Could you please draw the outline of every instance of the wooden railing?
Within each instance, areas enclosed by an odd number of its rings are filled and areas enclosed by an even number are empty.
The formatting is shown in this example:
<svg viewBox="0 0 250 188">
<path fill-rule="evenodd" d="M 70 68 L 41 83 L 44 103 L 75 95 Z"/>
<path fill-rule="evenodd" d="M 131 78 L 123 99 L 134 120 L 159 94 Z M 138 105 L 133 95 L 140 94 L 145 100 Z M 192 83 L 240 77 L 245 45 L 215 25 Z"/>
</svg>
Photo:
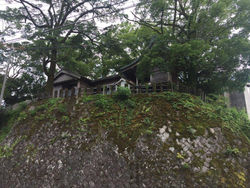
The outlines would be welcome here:
<svg viewBox="0 0 250 188">
<path fill-rule="evenodd" d="M 69 98 L 80 97 L 84 95 L 93 95 L 98 94 L 111 95 L 116 92 L 116 90 L 117 86 L 113 86 L 109 85 L 109 86 L 98 87 L 90 88 L 79 88 L 77 89 L 73 88 L 70 90 L 66 89 L 62 89 L 58 92 L 53 93 L 53 97 L 45 94 L 40 94 L 42 95 L 37 98 L 41 99 L 50 98 L 54 97 L 57 98 L 57 97 L 64 98 Z M 151 93 L 155 93 L 167 91 L 176 91 L 181 92 L 192 93 L 192 91 L 188 88 L 184 86 L 179 85 L 177 86 L 169 82 L 165 82 L 167 83 L 163 83 L 147 85 L 130 86 L 130 89 L 132 94 Z M 203 93 L 200 91 L 195 93 L 196 95 L 203 96 Z"/>
</svg>

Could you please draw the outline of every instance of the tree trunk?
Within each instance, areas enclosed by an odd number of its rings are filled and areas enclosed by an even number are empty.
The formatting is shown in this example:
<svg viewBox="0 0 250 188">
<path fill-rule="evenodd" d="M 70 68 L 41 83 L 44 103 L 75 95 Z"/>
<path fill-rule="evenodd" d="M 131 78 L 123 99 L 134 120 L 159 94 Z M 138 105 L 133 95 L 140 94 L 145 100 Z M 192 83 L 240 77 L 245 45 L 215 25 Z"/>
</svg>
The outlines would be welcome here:
<svg viewBox="0 0 250 188">
<path fill-rule="evenodd" d="M 52 96 L 53 88 L 54 76 L 56 68 L 57 56 L 57 52 L 56 48 L 53 48 L 52 52 L 51 53 L 51 60 L 48 74 L 48 78 L 46 86 L 46 93 L 50 96 Z"/>
</svg>

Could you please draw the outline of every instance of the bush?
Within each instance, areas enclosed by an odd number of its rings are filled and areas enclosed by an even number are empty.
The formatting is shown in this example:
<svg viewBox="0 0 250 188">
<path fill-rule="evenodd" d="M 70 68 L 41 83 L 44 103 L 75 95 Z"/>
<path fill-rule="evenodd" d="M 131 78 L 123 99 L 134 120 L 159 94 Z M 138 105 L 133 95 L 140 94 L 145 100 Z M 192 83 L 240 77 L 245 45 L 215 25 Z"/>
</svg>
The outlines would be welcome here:
<svg viewBox="0 0 250 188">
<path fill-rule="evenodd" d="M 3 125 L 4 127 L 4 124 L 8 121 L 9 115 L 9 113 L 4 109 L 0 108 L 0 130 Z"/>
<path fill-rule="evenodd" d="M 18 109 L 12 110 L 6 111 L 8 110 L 2 109 L 0 111 L 0 130 L 0 142 L 7 136 L 10 131 L 12 126 L 21 115 L 22 119 L 25 116 L 23 111 L 24 111 L 27 105 L 26 103 L 20 103 L 17 108 Z"/>
<path fill-rule="evenodd" d="M 109 107 L 110 105 L 111 103 L 112 105 L 112 100 L 108 99 L 106 96 L 102 95 L 96 95 L 96 98 L 95 105 L 100 108 L 104 109 Z"/>
<path fill-rule="evenodd" d="M 114 96 L 116 100 L 123 101 L 125 101 L 129 99 L 131 95 L 131 93 L 130 89 L 129 89 L 125 87 L 119 87 L 117 90 L 117 91 Z"/>
<path fill-rule="evenodd" d="M 244 110 L 239 111 L 235 108 L 231 108 L 227 109 L 224 109 L 224 111 L 222 111 L 220 115 L 225 123 L 226 127 L 230 129 L 234 132 L 237 133 L 241 132 L 242 133 L 248 137 L 249 140 L 250 138 L 250 122 L 246 113 Z"/>
</svg>

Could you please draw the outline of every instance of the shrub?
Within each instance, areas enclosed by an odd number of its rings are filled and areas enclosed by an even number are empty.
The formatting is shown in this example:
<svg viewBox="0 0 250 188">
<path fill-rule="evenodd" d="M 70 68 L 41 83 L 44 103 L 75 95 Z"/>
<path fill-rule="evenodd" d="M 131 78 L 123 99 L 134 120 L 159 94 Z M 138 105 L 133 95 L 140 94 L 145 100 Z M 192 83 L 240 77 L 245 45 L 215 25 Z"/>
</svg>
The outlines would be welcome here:
<svg viewBox="0 0 250 188">
<path fill-rule="evenodd" d="M 235 108 L 227 108 L 223 110 L 222 110 L 220 114 L 219 114 L 222 119 L 224 122 L 226 127 L 228 128 L 235 133 L 243 133 L 249 140 L 250 138 L 250 122 L 246 113 L 244 110 L 239 111 Z"/>
<path fill-rule="evenodd" d="M 62 114 L 68 113 L 67 112 L 67 106 L 68 105 L 62 103 L 58 104 L 59 105 L 55 108 Z"/>
<path fill-rule="evenodd" d="M 94 96 L 92 95 L 88 95 L 84 94 L 81 99 L 81 102 L 86 103 L 87 103 L 94 100 Z"/>
<path fill-rule="evenodd" d="M 112 101 L 105 96 L 103 95 L 96 95 L 96 98 L 95 105 L 100 108 L 104 109 L 108 107 L 109 107 L 112 102 Z"/>
<path fill-rule="evenodd" d="M 25 109 L 27 105 L 26 103 L 20 103 L 17 108 L 18 109 L 13 110 L 9 110 L 1 109 L 0 112 L 0 131 L 0 142 L 7 136 L 10 131 L 12 126 L 21 115 L 21 119 L 24 118 L 25 120 L 25 113 L 23 112 Z"/>
<path fill-rule="evenodd" d="M 125 87 L 119 87 L 117 90 L 117 91 L 114 96 L 116 100 L 121 101 L 125 101 L 129 99 L 131 95 L 131 93 L 130 89 L 129 89 Z"/>
<path fill-rule="evenodd" d="M 1 108 L 0 109 L 0 129 L 3 125 L 4 127 L 4 123 L 7 122 L 9 117 L 9 113 L 5 110 Z"/>
</svg>

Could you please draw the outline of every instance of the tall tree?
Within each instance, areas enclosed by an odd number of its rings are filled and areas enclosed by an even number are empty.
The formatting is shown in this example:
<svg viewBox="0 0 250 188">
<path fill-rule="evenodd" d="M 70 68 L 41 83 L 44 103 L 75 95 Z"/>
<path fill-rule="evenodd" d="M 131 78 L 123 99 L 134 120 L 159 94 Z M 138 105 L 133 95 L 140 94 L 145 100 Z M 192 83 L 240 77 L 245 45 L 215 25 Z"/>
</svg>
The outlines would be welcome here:
<svg viewBox="0 0 250 188">
<path fill-rule="evenodd" d="M 41 60 L 43 65 L 43 69 L 48 78 L 47 83 L 47 91 L 51 93 L 53 86 L 53 80 L 58 60 L 58 52 L 61 46 L 64 45 L 67 40 L 72 34 L 77 33 L 81 35 L 86 40 L 91 40 L 96 35 L 97 31 L 96 23 L 94 18 L 98 18 L 104 20 L 110 16 L 116 14 L 119 7 L 128 0 L 106 0 L 102 1 L 90 0 L 39 0 L 35 1 L 21 0 L 13 0 L 9 1 L 20 5 L 20 8 L 9 8 L 5 11 L 0 11 L 0 17 L 15 24 L 23 33 L 23 37 L 36 42 L 33 43 L 37 50 L 37 55 Z"/>
<path fill-rule="evenodd" d="M 223 88 L 230 87 L 234 89 L 240 89 L 248 81 L 250 60 L 249 24 L 250 18 L 250 1 L 244 0 L 151 0 L 140 0 L 137 6 L 134 22 L 138 23 L 142 26 L 150 28 L 157 37 L 155 44 L 151 51 L 145 56 L 145 60 L 152 64 L 157 64 L 165 69 L 172 72 L 173 78 L 182 82 L 192 88 L 201 88 L 208 92 L 212 92 L 219 91 Z"/>
<path fill-rule="evenodd" d="M 2 57 L 0 64 L 4 67 L 3 71 L 0 71 L 0 91 L 2 88 L 2 84 L 6 69 L 6 64 L 8 64 L 9 71 L 7 71 L 7 81 L 4 94 L 4 100 L 7 105 L 15 104 L 16 103 L 22 101 L 26 99 L 32 99 L 38 95 L 41 91 L 44 86 L 45 82 L 45 76 L 43 72 L 42 65 L 30 59 L 29 55 L 22 50 L 23 46 L 18 43 L 12 45 L 2 45 L 0 49 Z"/>
</svg>

